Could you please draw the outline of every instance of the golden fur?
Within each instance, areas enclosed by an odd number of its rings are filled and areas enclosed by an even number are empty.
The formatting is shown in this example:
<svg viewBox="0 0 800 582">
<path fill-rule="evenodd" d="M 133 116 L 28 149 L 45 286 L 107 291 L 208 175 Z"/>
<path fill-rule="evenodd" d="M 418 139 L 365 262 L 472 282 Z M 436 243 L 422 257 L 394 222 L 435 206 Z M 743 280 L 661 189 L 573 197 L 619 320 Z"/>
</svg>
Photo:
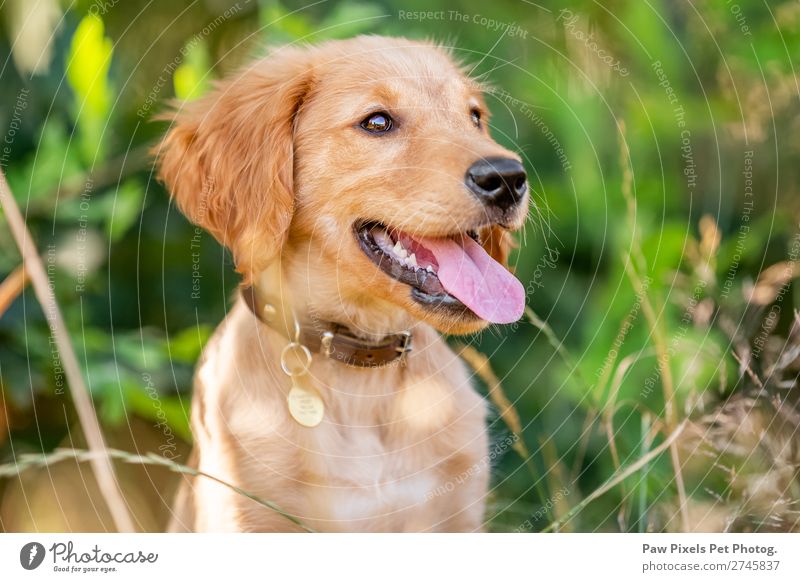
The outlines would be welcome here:
<svg viewBox="0 0 800 582">
<path fill-rule="evenodd" d="M 426 308 L 413 301 L 405 285 L 385 275 L 361 251 L 353 233 L 354 220 L 369 219 L 428 236 L 445 236 L 479 226 L 486 251 L 502 262 L 508 257 L 508 231 L 487 222 L 484 208 L 464 187 L 465 170 L 476 160 L 492 156 L 519 158 L 493 141 L 486 130 L 487 111 L 478 88 L 441 48 L 429 43 L 379 37 L 360 37 L 303 48 L 283 48 L 219 84 L 209 95 L 179 110 L 159 150 L 160 174 L 182 212 L 229 248 L 243 280 L 260 288 L 280 289 L 301 320 L 336 321 L 369 338 L 411 329 L 415 348 L 404 365 L 389 365 L 380 369 L 355 369 L 315 355 L 311 371 L 326 405 L 324 422 L 315 428 L 303 428 L 289 416 L 285 400 L 289 384 L 277 361 L 287 339 L 256 320 L 239 299 L 206 348 L 197 372 L 192 414 L 196 462 L 201 470 L 274 502 L 316 530 L 329 531 L 480 531 L 489 480 L 484 402 L 471 387 L 466 369 L 436 332 L 467 333 L 479 330 L 487 323 Z M 290 531 L 298 528 L 282 516 L 205 478 L 185 481 L 176 508 L 173 529 L 200 531 Z M 396 135 L 377 137 L 358 128 L 359 121 L 376 108 L 392 112 L 398 124 Z M 508 227 L 520 227 L 527 214 L 527 198 Z M 469 114 L 474 107 L 482 112 L 483 127 L 476 127 Z"/>
</svg>

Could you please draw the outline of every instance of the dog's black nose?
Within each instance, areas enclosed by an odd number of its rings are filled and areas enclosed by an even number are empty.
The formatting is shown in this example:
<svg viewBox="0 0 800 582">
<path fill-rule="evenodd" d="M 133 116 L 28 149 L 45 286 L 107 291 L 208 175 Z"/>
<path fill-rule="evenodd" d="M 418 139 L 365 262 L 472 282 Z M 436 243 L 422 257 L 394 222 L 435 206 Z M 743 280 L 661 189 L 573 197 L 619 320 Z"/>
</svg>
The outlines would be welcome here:
<svg viewBox="0 0 800 582">
<path fill-rule="evenodd" d="M 497 157 L 478 160 L 468 170 L 466 176 L 467 185 L 483 204 L 489 207 L 505 210 L 517 204 L 523 197 L 527 190 L 526 173 L 521 163 L 513 159 Z"/>
</svg>

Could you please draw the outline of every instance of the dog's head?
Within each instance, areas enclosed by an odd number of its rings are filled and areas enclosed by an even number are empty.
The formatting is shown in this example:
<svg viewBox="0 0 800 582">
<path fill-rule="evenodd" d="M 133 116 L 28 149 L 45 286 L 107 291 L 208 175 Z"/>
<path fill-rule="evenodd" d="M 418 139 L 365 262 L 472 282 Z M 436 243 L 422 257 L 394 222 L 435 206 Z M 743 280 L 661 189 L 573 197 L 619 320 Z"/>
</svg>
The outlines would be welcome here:
<svg viewBox="0 0 800 582">
<path fill-rule="evenodd" d="M 506 270 L 511 231 L 525 222 L 529 200 L 525 173 L 518 156 L 494 142 L 487 131 L 488 112 L 479 90 L 442 49 L 431 44 L 378 37 L 360 37 L 307 48 L 283 48 L 219 84 L 209 95 L 182 108 L 160 147 L 160 175 L 184 213 L 232 250 L 237 269 L 248 281 L 258 282 L 262 273 L 279 259 L 282 278 L 291 286 L 293 300 L 322 317 L 375 332 L 406 327 L 410 316 L 452 333 L 474 332 L 491 322 L 506 323 L 519 318 L 524 304 L 523 286 Z"/>
</svg>

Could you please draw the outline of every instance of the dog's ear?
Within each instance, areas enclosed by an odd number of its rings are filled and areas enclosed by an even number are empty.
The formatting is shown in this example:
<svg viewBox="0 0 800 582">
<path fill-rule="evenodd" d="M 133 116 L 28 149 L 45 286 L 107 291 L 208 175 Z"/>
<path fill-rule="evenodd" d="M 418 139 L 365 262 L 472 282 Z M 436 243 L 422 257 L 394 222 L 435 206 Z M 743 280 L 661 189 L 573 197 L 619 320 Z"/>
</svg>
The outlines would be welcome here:
<svg viewBox="0 0 800 582">
<path fill-rule="evenodd" d="M 301 49 L 283 49 L 267 59 L 258 62 L 219 84 L 206 96 L 185 106 L 169 117 L 173 123 L 156 151 L 159 163 L 159 178 L 168 188 L 181 211 L 194 223 L 210 232 L 217 240 L 231 250 L 237 269 L 248 282 L 277 256 L 286 239 L 294 208 L 293 179 L 293 131 L 295 119 L 311 84 L 308 53 Z"/>
<path fill-rule="evenodd" d="M 512 234 L 508 230 L 496 225 L 484 229 L 481 238 L 483 246 L 487 253 L 494 259 L 508 268 L 508 260 L 511 250 L 517 246 Z"/>
</svg>

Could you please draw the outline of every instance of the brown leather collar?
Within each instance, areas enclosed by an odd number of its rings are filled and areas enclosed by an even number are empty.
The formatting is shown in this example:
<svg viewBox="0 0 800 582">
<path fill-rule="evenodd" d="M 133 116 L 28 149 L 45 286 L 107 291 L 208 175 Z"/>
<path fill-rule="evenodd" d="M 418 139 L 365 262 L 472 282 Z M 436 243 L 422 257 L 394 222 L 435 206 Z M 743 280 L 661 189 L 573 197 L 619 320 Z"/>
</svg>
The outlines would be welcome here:
<svg viewBox="0 0 800 582">
<path fill-rule="evenodd" d="M 317 353 L 350 366 L 372 368 L 381 367 L 391 363 L 403 363 L 407 353 L 411 351 L 411 333 L 405 332 L 386 336 L 377 343 L 371 343 L 353 334 L 347 327 L 332 322 L 324 325 L 322 330 L 308 326 L 299 326 L 299 341 L 312 352 Z M 275 322 L 276 307 L 267 303 L 259 306 L 259 300 L 253 287 L 242 287 L 241 293 L 245 303 L 254 315 L 262 322 L 279 333 L 286 335 Z"/>
</svg>

